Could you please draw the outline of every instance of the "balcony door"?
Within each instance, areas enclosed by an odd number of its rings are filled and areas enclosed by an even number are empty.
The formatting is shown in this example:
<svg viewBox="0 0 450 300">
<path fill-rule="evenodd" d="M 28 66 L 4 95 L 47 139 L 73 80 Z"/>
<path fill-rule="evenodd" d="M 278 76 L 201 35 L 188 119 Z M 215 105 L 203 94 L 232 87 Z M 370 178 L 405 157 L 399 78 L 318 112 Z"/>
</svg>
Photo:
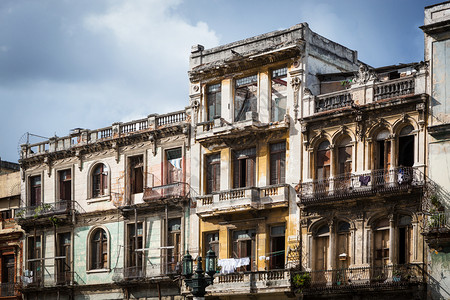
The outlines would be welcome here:
<svg viewBox="0 0 450 300">
<path fill-rule="evenodd" d="M 390 237 L 389 220 L 387 219 L 381 219 L 376 225 L 374 233 L 374 267 L 383 267 L 389 264 L 390 241 Z"/>
<path fill-rule="evenodd" d="M 58 235 L 58 244 L 57 253 L 58 259 L 56 260 L 57 266 L 57 283 L 62 284 L 70 282 L 70 273 L 71 251 L 71 233 L 62 233 Z"/>
<path fill-rule="evenodd" d="M 14 254 L 7 254 L 9 255 L 4 255 L 2 256 L 1 267 L 2 267 L 1 274 L 1 295 L 2 297 L 9 296 L 14 296 L 14 292 L 15 270 L 15 261 Z"/>
<path fill-rule="evenodd" d="M 245 265 L 240 267 L 235 270 L 238 271 L 252 271 L 255 261 L 256 246 L 255 241 L 256 231 L 253 229 L 249 230 L 241 230 L 233 232 L 233 258 L 238 259 L 249 258 L 249 265 Z"/>
<path fill-rule="evenodd" d="M 256 148 L 249 148 L 251 149 L 240 150 L 234 152 L 233 169 L 233 187 L 236 188 L 247 187 L 251 187 L 255 186 L 256 168 Z"/>
</svg>

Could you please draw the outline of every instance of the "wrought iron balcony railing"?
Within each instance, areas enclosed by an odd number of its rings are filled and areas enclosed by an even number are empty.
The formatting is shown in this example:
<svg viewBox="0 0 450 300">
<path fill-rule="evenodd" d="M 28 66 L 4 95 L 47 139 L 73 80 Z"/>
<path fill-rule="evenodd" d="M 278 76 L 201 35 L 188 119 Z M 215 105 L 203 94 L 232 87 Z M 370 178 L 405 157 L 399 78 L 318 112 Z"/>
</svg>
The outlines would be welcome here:
<svg viewBox="0 0 450 300">
<path fill-rule="evenodd" d="M 447 218 L 445 212 L 434 212 L 427 215 L 426 214 L 425 221 L 425 225 L 424 232 L 429 234 L 434 233 L 443 233 L 441 232 L 449 233 L 450 231 L 450 223 Z"/>
<path fill-rule="evenodd" d="M 410 190 L 411 188 L 423 186 L 425 183 L 425 176 L 421 171 L 414 167 L 400 167 L 395 169 L 385 170 L 374 170 L 370 172 L 359 174 L 354 174 L 350 173 L 339 175 L 335 177 L 301 183 L 300 196 L 300 202 L 304 204 L 316 204 L 323 202 L 350 198 L 373 193 L 385 193 L 400 192 Z"/>
<path fill-rule="evenodd" d="M 190 189 L 188 184 L 183 182 L 178 182 L 165 185 L 144 188 L 143 200 L 148 202 L 166 199 L 175 199 L 186 198 L 189 194 Z"/>
<path fill-rule="evenodd" d="M 384 289 L 390 287 L 394 287 L 407 286 L 413 284 L 421 284 L 426 283 L 426 274 L 423 264 L 406 264 L 402 265 L 391 265 L 376 267 L 364 267 L 340 269 L 328 270 L 321 270 L 306 272 L 297 272 L 292 275 L 292 284 L 295 291 L 305 293 L 317 292 L 323 290 L 340 290 L 345 289 L 350 290 L 354 290 L 366 288 L 379 288 Z"/>
<path fill-rule="evenodd" d="M 62 214 L 66 214 L 78 206 L 71 206 L 76 203 L 71 200 L 59 200 L 61 201 L 50 203 L 42 203 L 38 205 L 22 207 L 15 210 L 15 216 L 17 219 L 38 218 L 42 216 L 46 216 L 46 217 L 54 215 Z"/>
<path fill-rule="evenodd" d="M 0 297 L 6 297 L 17 296 L 19 295 L 18 290 L 18 285 L 15 283 L 0 283 Z"/>
</svg>

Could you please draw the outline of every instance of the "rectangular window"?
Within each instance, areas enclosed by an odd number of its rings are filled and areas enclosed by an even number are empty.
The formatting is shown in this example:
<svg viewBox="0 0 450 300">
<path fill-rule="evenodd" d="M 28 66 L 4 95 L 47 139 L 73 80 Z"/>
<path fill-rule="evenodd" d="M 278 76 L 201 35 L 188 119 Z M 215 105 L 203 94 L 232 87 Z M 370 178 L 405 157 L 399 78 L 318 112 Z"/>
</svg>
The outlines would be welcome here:
<svg viewBox="0 0 450 300">
<path fill-rule="evenodd" d="M 42 266 L 43 268 L 42 260 L 40 260 L 42 251 L 42 243 L 41 236 L 32 236 L 28 238 L 28 249 L 27 254 L 28 260 L 27 267 L 29 272 L 32 272 L 33 275 L 27 274 L 33 277 L 33 283 L 38 284 L 40 283 L 43 277 L 43 271 Z"/>
<path fill-rule="evenodd" d="M 4 220 L 8 220 L 12 219 L 12 210 L 4 210 L 0 212 L 1 214 L 1 219 Z"/>
<path fill-rule="evenodd" d="M 127 260 L 128 266 L 130 269 L 127 277 L 137 276 L 142 269 L 143 263 L 143 256 L 144 252 L 142 251 L 143 247 L 143 224 L 144 223 L 140 222 L 136 224 L 132 223 L 127 225 L 128 235 Z"/>
<path fill-rule="evenodd" d="M 131 194 L 143 193 L 144 183 L 144 163 L 143 154 L 138 156 L 129 157 L 128 162 L 129 185 L 131 189 Z"/>
<path fill-rule="evenodd" d="M 168 223 L 168 235 L 167 266 L 167 273 L 177 273 L 181 270 L 179 264 L 181 261 L 181 218 L 174 219 L 170 219 Z"/>
<path fill-rule="evenodd" d="M 257 75 L 253 75 L 247 77 L 241 78 L 236 80 L 235 85 L 234 110 L 234 118 L 236 122 L 246 120 L 246 112 L 257 112 Z"/>
<path fill-rule="evenodd" d="M 212 121 L 215 117 L 216 118 L 221 116 L 221 83 L 213 85 L 209 85 L 207 88 L 207 109 L 208 121 Z"/>
<path fill-rule="evenodd" d="M 8 254 L 6 255 L 2 255 L 1 260 L 1 285 L 2 283 L 1 291 L 1 295 L 2 297 L 9 296 L 14 296 L 15 269 L 15 258 L 13 254 Z"/>
<path fill-rule="evenodd" d="M 205 234 L 204 251 L 204 255 L 206 258 L 206 254 L 209 249 L 212 249 L 215 253 L 218 258 L 219 256 L 219 232 L 214 232 L 212 233 L 207 233 Z"/>
<path fill-rule="evenodd" d="M 234 151 L 233 168 L 233 188 L 250 187 L 255 186 L 256 168 L 256 148 L 251 148 L 243 150 Z"/>
<path fill-rule="evenodd" d="M 169 184 L 179 182 L 183 182 L 182 173 L 182 148 L 180 147 L 181 148 L 169 149 L 171 150 L 166 150 L 166 184 Z"/>
<path fill-rule="evenodd" d="M 271 92 L 272 108 L 271 106 L 272 114 L 272 121 L 276 122 L 283 120 L 286 113 L 287 102 L 287 69 L 288 68 L 284 67 L 279 69 L 273 70 L 271 76 L 272 80 L 271 81 Z"/>
<path fill-rule="evenodd" d="M 270 269 L 284 269 L 285 265 L 285 228 L 284 224 L 279 226 L 272 226 L 270 229 Z"/>
<path fill-rule="evenodd" d="M 206 177 L 207 182 L 206 185 L 206 194 L 210 194 L 213 192 L 219 191 L 220 189 L 220 154 L 215 154 L 211 155 L 208 155 L 206 159 L 206 173 L 207 179 Z"/>
<path fill-rule="evenodd" d="M 71 235 L 70 231 L 65 233 L 61 233 L 57 235 L 58 240 L 57 257 L 56 262 L 57 266 L 57 283 L 65 283 L 70 282 L 70 273 L 71 267 L 70 269 L 71 255 Z"/>
<path fill-rule="evenodd" d="M 30 177 L 29 181 L 30 201 L 30 206 L 37 206 L 41 204 L 41 176 L 40 175 L 36 176 Z"/>
<path fill-rule="evenodd" d="M 243 266 L 235 270 L 238 271 L 251 271 L 255 261 L 255 254 L 256 252 L 255 243 L 256 229 L 251 229 L 249 230 L 241 230 L 233 232 L 233 241 L 232 245 L 233 249 L 233 258 L 249 258 L 249 265 Z"/>
<path fill-rule="evenodd" d="M 286 142 L 279 142 L 281 143 L 271 144 L 270 147 L 270 184 L 272 185 L 277 184 L 281 184 L 285 183 L 285 171 L 286 149 Z"/>
<path fill-rule="evenodd" d="M 71 200 L 71 170 L 69 169 L 67 170 L 63 170 L 58 172 L 59 190 L 59 199 L 62 200 Z"/>
</svg>

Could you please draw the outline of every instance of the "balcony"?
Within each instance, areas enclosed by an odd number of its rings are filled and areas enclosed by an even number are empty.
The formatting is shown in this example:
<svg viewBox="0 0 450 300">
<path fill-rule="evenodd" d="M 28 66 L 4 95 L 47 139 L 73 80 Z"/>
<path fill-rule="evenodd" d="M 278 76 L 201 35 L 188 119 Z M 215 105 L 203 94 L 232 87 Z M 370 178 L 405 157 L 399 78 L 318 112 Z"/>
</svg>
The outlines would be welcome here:
<svg viewBox="0 0 450 300">
<path fill-rule="evenodd" d="M 203 217 L 209 217 L 214 215 L 230 213 L 238 211 L 258 210 L 276 207 L 287 207 L 289 202 L 289 185 L 284 184 L 260 188 L 256 187 L 244 188 L 239 188 L 226 191 L 222 191 L 209 195 L 197 197 L 197 214 Z"/>
<path fill-rule="evenodd" d="M 371 291 L 377 293 L 384 291 L 407 290 L 411 291 L 413 286 L 425 286 L 426 282 L 426 274 L 423 264 L 406 264 L 404 265 L 391 265 L 376 267 L 365 267 L 315 271 L 305 272 L 297 272 L 292 275 L 292 284 L 295 292 L 305 295 L 317 295 L 323 293 L 331 294 L 332 293 L 354 293 L 360 291 Z"/>
<path fill-rule="evenodd" d="M 222 118 L 218 118 L 212 121 L 203 122 L 197 123 L 196 140 L 198 141 L 213 142 L 218 141 L 225 136 L 232 138 L 247 136 L 256 132 L 262 132 L 278 130 L 284 130 L 289 127 L 289 123 L 285 120 L 276 122 L 264 123 L 259 120 L 257 112 L 247 112 L 245 120 L 231 123 Z"/>
<path fill-rule="evenodd" d="M 72 220 L 71 216 L 76 212 L 79 205 L 77 202 L 70 200 L 62 200 L 52 203 L 42 203 L 38 205 L 34 206 L 28 206 L 19 208 L 15 210 L 15 217 L 19 225 L 24 226 L 32 224 L 43 224 L 41 225 L 50 224 L 59 225 L 60 223 L 64 223 L 71 222 Z"/>
<path fill-rule="evenodd" d="M 327 112 L 333 112 L 362 107 L 367 104 L 378 102 L 389 99 L 400 98 L 404 98 L 410 96 L 417 95 L 423 92 L 420 88 L 416 88 L 416 85 L 421 87 L 425 72 L 420 72 L 415 75 L 409 75 L 404 77 L 368 84 L 361 87 L 359 84 L 354 87 L 352 86 L 345 90 L 336 91 L 315 96 L 307 96 L 303 100 L 304 117 L 307 119 L 315 114 Z"/>
<path fill-rule="evenodd" d="M 206 288 L 208 295 L 215 296 L 237 295 L 261 293 L 291 293 L 291 278 L 289 270 L 272 270 L 270 271 L 263 271 L 251 272 L 235 273 L 216 275 L 214 280 L 214 284 Z"/>
<path fill-rule="evenodd" d="M 62 287 L 62 288 L 70 286 L 73 282 L 72 278 L 75 272 L 69 271 L 57 271 L 56 274 L 50 274 L 44 265 L 45 259 L 31 259 L 26 262 L 26 264 L 30 269 L 25 270 L 22 276 L 19 283 L 19 289 L 25 292 L 31 292 L 37 290 L 41 290 L 47 288 Z"/>
<path fill-rule="evenodd" d="M 17 283 L 0 283 L 0 299 L 9 299 L 9 298 L 13 299 L 17 299 L 17 296 L 19 296 L 18 287 L 19 287 Z"/>
<path fill-rule="evenodd" d="M 301 188 L 299 192 L 300 198 L 300 203 L 306 205 L 315 205 L 364 196 L 368 196 L 376 194 L 391 194 L 408 192 L 414 189 L 421 188 L 425 183 L 425 175 L 415 167 L 402 167 L 389 170 L 374 170 L 371 172 L 356 174 L 349 173 L 330 178 L 305 182 L 301 183 Z"/>
<path fill-rule="evenodd" d="M 144 188 L 143 200 L 149 204 L 154 203 L 162 203 L 166 201 L 179 201 L 186 200 L 189 195 L 190 189 L 189 184 L 182 182 L 178 182 L 170 184 L 164 185 Z"/>
<path fill-rule="evenodd" d="M 343 91 L 338 91 L 340 92 L 335 92 L 324 95 L 322 95 L 318 96 L 315 100 L 315 111 L 316 113 L 335 109 L 350 106 L 352 103 L 351 94 L 347 91 L 341 92 Z"/>
<path fill-rule="evenodd" d="M 157 130 L 161 131 L 165 130 L 169 127 L 174 128 L 178 128 L 186 122 L 186 112 L 183 110 L 161 115 L 150 115 L 146 118 L 123 123 L 121 122 L 112 124 L 112 126 L 92 130 L 79 128 L 71 131 L 69 136 L 61 137 L 56 137 L 39 143 L 27 144 L 21 145 L 21 159 L 25 159 L 48 153 L 63 151 L 75 148 L 109 140 L 142 134 Z"/>
<path fill-rule="evenodd" d="M 450 223 L 445 212 L 437 211 L 439 212 L 432 212 L 425 216 L 425 224 L 423 234 L 427 243 L 432 247 L 437 247 L 445 245 L 450 245 Z"/>
<path fill-rule="evenodd" d="M 122 268 L 115 268 L 112 278 L 113 281 L 121 285 L 132 285 L 148 282 L 152 280 L 164 280 L 172 282 L 172 277 L 180 275 L 181 269 L 178 263 L 174 264 L 169 262 L 170 263 L 159 265 L 161 264 L 157 264 L 150 266 L 148 265 L 143 268 L 143 266 L 134 266 Z"/>
</svg>

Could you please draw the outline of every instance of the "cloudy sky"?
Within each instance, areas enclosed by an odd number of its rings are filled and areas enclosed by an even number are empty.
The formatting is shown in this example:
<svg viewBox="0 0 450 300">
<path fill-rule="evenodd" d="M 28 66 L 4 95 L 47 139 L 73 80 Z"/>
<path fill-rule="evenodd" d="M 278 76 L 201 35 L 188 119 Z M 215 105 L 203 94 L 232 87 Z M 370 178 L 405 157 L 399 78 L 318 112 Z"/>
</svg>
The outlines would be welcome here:
<svg viewBox="0 0 450 300">
<path fill-rule="evenodd" d="M 296 0 L 265 1 L 203 0 L 0 0 L 0 156 L 2 160 L 18 161 L 17 149 L 24 133 L 28 132 L 46 137 L 67 135 L 70 129 L 78 127 L 92 129 L 106 127 L 117 121 L 126 121 L 144 117 L 151 113 L 162 113 L 182 109 L 188 104 L 188 60 L 191 45 L 201 44 L 208 48 L 279 29 L 283 29 L 302 22 L 308 22 L 313 31 L 358 51 L 359 59 L 375 67 L 423 60 L 423 32 L 417 27 L 423 24 L 423 7 L 442 1 L 408 0 Z"/>
</svg>

